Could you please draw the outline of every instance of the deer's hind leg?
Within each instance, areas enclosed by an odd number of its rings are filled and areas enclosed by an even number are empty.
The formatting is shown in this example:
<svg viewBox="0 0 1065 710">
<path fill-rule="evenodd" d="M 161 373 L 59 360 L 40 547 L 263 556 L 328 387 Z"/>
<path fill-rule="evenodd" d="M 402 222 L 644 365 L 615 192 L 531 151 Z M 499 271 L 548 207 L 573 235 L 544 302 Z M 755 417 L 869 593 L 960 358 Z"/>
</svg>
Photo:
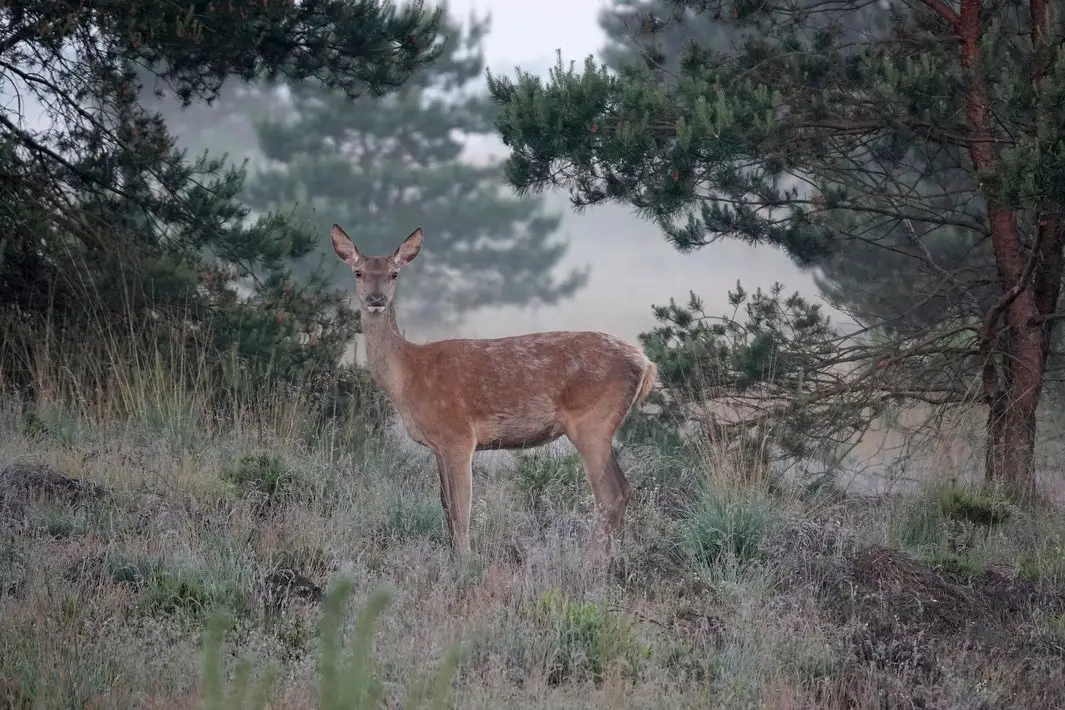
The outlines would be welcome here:
<svg viewBox="0 0 1065 710">
<path fill-rule="evenodd" d="M 472 458 L 475 446 L 471 439 L 468 445 L 441 447 L 435 449 L 438 470 L 440 481 L 440 497 L 447 521 L 450 545 L 453 551 L 461 555 L 467 555 L 470 551 L 469 533 L 472 496 Z"/>
<path fill-rule="evenodd" d="M 570 421 L 567 426 L 567 436 L 577 449 L 585 467 L 591 489 L 603 517 L 604 527 L 609 537 L 620 531 L 625 513 L 632 494 L 631 487 L 617 461 L 613 448 L 613 437 L 624 415 L 604 417 L 601 411 L 592 410 Z"/>
</svg>

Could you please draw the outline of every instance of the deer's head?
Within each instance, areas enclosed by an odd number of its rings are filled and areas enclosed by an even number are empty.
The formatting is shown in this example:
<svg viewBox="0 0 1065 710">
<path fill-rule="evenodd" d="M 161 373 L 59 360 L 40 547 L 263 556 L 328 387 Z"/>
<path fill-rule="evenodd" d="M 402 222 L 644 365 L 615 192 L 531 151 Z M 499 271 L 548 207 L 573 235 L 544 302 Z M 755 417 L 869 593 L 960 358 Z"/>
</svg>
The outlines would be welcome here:
<svg viewBox="0 0 1065 710">
<path fill-rule="evenodd" d="M 340 259 L 351 268 L 355 278 L 355 288 L 361 308 L 365 314 L 377 315 L 384 312 L 393 301 L 399 272 L 417 256 L 423 244 L 423 234 L 421 226 L 414 230 L 402 243 L 391 256 L 363 256 L 340 226 L 333 224 L 331 232 L 331 236 L 334 249 Z"/>
</svg>

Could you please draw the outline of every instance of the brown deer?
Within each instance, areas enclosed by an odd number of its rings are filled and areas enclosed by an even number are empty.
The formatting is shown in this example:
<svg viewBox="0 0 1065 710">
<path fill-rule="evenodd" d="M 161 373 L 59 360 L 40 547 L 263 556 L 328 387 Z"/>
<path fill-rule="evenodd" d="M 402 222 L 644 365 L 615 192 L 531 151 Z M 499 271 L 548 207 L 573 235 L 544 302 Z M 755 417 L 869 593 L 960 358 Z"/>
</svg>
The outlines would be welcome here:
<svg viewBox="0 0 1065 710">
<path fill-rule="evenodd" d="M 545 332 L 493 339 L 454 339 L 418 344 L 406 340 L 397 330 L 394 299 L 399 272 L 417 256 L 423 244 L 423 230 L 417 227 L 390 256 L 362 256 L 340 225 L 332 225 L 331 239 L 338 257 L 353 270 L 360 309 L 368 369 L 398 411 L 409 437 L 434 452 L 438 468 L 441 502 L 447 517 L 451 549 L 461 555 L 468 555 L 473 453 L 484 449 L 521 449 L 543 445 L 566 435 L 579 451 L 597 505 L 601 508 L 608 540 L 619 530 L 632 490 L 615 458 L 612 439 L 628 413 L 648 396 L 656 381 L 656 367 L 636 346 L 600 332 Z"/>
</svg>

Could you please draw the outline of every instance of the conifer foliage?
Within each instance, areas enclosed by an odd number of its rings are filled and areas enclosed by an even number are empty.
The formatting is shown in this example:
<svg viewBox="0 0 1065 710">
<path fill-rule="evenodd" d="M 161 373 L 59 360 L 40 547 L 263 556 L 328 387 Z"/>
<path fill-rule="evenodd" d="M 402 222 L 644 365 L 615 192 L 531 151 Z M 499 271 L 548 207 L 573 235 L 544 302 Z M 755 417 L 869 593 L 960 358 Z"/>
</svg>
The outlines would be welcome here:
<svg viewBox="0 0 1065 710">
<path fill-rule="evenodd" d="M 161 116 L 140 103 L 141 79 L 152 74 L 157 87 L 189 103 L 212 100 L 227 82 L 267 80 L 316 81 L 349 98 L 386 95 L 439 55 L 440 12 L 415 3 L 400 7 L 377 0 L 163 1 L 23 0 L 0 5 L 0 87 L 6 99 L 0 113 L 0 303 L 5 385 L 29 381 L 33 365 L 26 356 L 47 332 L 92 345 L 87 333 L 188 345 L 245 368 L 283 377 L 334 364 L 355 329 L 354 315 L 339 296 L 317 281 L 295 286 L 287 262 L 306 253 L 323 237 L 298 229 L 277 213 L 252 218 L 239 200 L 245 173 L 211 156 L 190 156 L 178 149 Z M 175 339 L 177 329 L 189 337 Z"/>
<path fill-rule="evenodd" d="M 1025 496 L 1034 491 L 1035 422 L 1058 316 L 1065 243 L 1065 20 L 1052 3 L 923 0 L 884 2 L 873 13 L 868 2 L 798 3 L 787 1 L 669 0 L 670 17 L 645 17 L 650 34 L 688 13 L 742 30 L 732 52 L 688 44 L 677 72 L 667 74 L 653 54 L 614 73 L 589 59 L 581 70 L 560 63 L 546 83 L 533 76 L 489 77 L 490 90 L 504 110 L 497 126 L 511 153 L 506 165 L 508 179 L 521 191 L 560 185 L 569 188 L 576 205 L 621 200 L 658 222 L 678 249 L 698 248 L 721 236 L 782 248 L 802 266 L 820 263 L 852 244 L 901 233 L 913 241 L 912 276 L 931 270 L 955 293 L 957 306 L 918 335 L 899 338 L 878 373 L 914 359 L 951 358 L 965 363 L 948 384 L 935 383 L 943 399 L 959 398 L 974 389 L 987 406 L 987 474 Z M 987 269 L 950 271 L 920 247 L 925 238 L 986 245 Z M 864 41 L 848 41 L 846 30 L 862 12 Z M 989 287 L 995 295 L 990 305 L 979 290 Z"/>
<path fill-rule="evenodd" d="M 276 108 L 256 123 L 259 145 L 267 164 L 249 178 L 244 198 L 254 209 L 289 211 L 320 235 L 328 233 L 331 223 L 340 222 L 365 254 L 388 254 L 417 225 L 426 229 L 425 258 L 417 263 L 399 295 L 405 324 L 443 323 L 482 307 L 550 303 L 573 293 L 586 279 L 582 272 L 572 272 L 558 280 L 553 272 L 567 247 L 555 239 L 561 216 L 545 212 L 540 200 L 516 200 L 503 182 L 500 160 L 483 154 L 464 155 L 464 143 L 494 136 L 495 106 L 483 87 L 484 58 L 481 47 L 490 23 L 473 17 L 467 28 L 445 15 L 440 31 L 448 39 L 436 60 L 413 75 L 399 90 L 380 100 L 349 102 L 344 95 L 314 82 L 288 86 L 289 100 L 281 99 L 276 87 L 261 90 L 278 98 L 259 104 Z M 303 276 L 325 264 L 336 288 L 351 290 L 351 274 L 337 262 L 328 240 L 321 240 L 299 267 Z"/>
</svg>

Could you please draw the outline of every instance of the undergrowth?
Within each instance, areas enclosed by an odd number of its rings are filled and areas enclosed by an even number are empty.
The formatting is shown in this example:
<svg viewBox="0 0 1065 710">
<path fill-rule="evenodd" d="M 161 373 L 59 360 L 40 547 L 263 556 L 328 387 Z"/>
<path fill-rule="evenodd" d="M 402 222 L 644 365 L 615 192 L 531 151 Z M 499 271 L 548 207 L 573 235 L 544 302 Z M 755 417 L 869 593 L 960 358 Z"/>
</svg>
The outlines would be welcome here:
<svg viewBox="0 0 1065 710">
<path fill-rule="evenodd" d="M 474 558 L 461 563 L 450 556 L 433 458 L 380 423 L 362 427 L 359 412 L 324 419 L 314 398 L 267 387 L 222 412 L 189 380 L 104 360 L 91 381 L 110 382 L 97 402 L 64 373 L 62 383 L 49 381 L 61 362 L 44 361 L 34 399 L 6 394 L 0 404 L 0 707 L 186 708 L 553 707 L 565 706 L 842 708 L 863 707 L 1053 707 L 1065 703 L 1065 693 L 1049 680 L 1065 646 L 1065 521 L 1056 509 L 1024 509 L 990 491 L 933 481 L 902 496 L 867 501 L 820 483 L 830 496 L 751 471 L 712 447 L 691 447 L 642 424 L 628 431 L 618 457 L 634 488 L 625 537 L 609 560 L 603 554 L 596 511 L 580 458 L 567 447 L 515 455 L 494 472 L 475 469 L 472 514 Z"/>
</svg>

